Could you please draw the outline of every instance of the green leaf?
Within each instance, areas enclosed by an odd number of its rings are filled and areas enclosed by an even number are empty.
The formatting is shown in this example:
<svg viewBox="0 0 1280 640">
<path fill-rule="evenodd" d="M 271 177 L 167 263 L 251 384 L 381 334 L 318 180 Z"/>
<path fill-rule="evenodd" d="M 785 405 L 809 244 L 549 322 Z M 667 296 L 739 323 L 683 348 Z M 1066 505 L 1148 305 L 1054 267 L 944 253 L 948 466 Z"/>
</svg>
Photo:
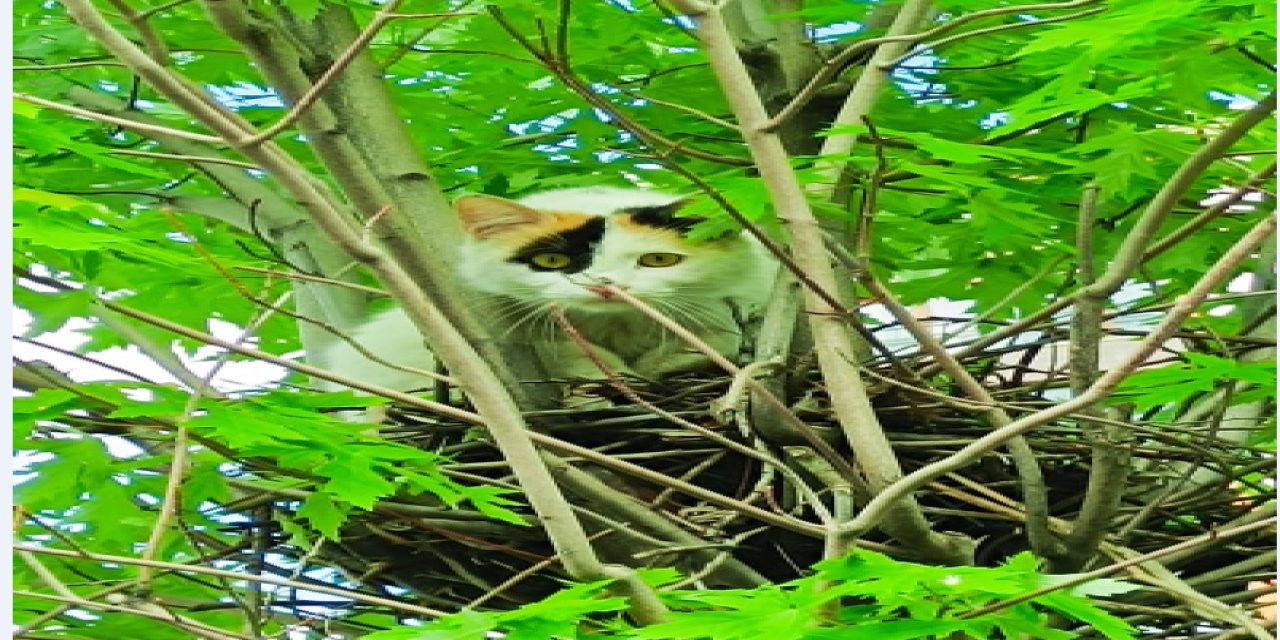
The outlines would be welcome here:
<svg viewBox="0 0 1280 640">
<path fill-rule="evenodd" d="M 1087 624 L 1094 630 L 1102 634 L 1110 640 L 1133 640 L 1137 631 L 1128 623 L 1081 598 L 1073 597 L 1059 592 L 1040 597 L 1036 601 L 1066 616 Z"/>
<path fill-rule="evenodd" d="M 1113 401 L 1118 402 L 1132 402 L 1141 409 L 1145 410 L 1162 405 L 1183 402 L 1197 395 L 1215 390 L 1225 381 L 1235 381 L 1261 385 L 1272 390 L 1277 373 L 1275 364 L 1266 362 L 1245 363 L 1206 354 L 1186 353 L 1183 357 L 1188 361 L 1153 369 L 1142 370 L 1130 376 L 1118 386 Z"/>
<path fill-rule="evenodd" d="M 861 625 L 814 631 L 800 637 L 804 640 L 918 640 L 924 638 L 940 638 L 954 632 L 973 628 L 975 624 L 967 621 L 949 620 L 880 620 Z"/>
<path fill-rule="evenodd" d="M 364 509 L 370 509 L 378 500 L 394 493 L 395 485 L 383 478 L 370 462 L 357 457 L 336 457 L 314 469 L 315 473 L 330 479 L 322 485 L 324 490 L 332 493 L 335 497 Z"/>
<path fill-rule="evenodd" d="M 339 507 L 326 493 L 314 492 L 307 497 L 297 512 L 297 516 L 307 520 L 314 529 L 329 540 L 336 541 L 340 540 L 340 528 L 345 522 L 348 516 L 347 510 Z"/>
<path fill-rule="evenodd" d="M 393 629 L 371 633 L 361 637 L 371 640 L 487 640 L 489 632 L 496 628 L 496 614 L 463 610 L 455 614 L 443 617 L 422 627 Z"/>
</svg>

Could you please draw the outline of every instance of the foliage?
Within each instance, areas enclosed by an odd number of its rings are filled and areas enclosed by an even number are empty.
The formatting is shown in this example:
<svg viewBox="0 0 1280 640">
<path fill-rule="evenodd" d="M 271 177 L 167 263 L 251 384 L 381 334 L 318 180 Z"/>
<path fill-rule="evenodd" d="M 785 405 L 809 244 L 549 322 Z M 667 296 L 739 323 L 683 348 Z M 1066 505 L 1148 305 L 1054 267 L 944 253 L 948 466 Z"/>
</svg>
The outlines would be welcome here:
<svg viewBox="0 0 1280 640">
<path fill-rule="evenodd" d="M 1038 433 L 1046 487 L 990 450 L 958 471 L 968 483 L 918 491 L 931 527 L 982 541 L 981 568 L 899 563 L 872 552 L 825 558 L 805 536 L 773 527 L 754 543 L 757 510 L 822 527 L 808 495 L 834 512 L 841 486 L 818 470 L 729 457 L 691 466 L 684 457 L 640 480 L 583 464 L 604 489 L 567 497 L 604 550 L 611 526 L 629 534 L 622 557 L 658 585 L 675 579 L 648 564 L 683 561 L 688 575 L 735 563 L 769 577 L 724 588 L 660 591 L 671 621 L 637 626 L 614 583 L 585 578 L 549 596 L 550 582 L 570 577 L 556 540 L 544 539 L 532 498 L 517 491 L 486 424 L 394 410 L 397 425 L 380 432 L 342 412 L 387 406 L 385 399 L 334 391 L 227 347 L 236 342 L 293 362 L 388 302 L 355 287 L 386 284 L 345 255 L 284 178 L 137 73 L 68 14 L 89 6 L 182 82 L 260 131 L 280 121 L 303 88 L 316 84 L 357 29 L 381 24 L 365 49 L 372 66 L 339 75 L 315 106 L 271 140 L 302 181 L 324 189 L 357 226 L 410 217 L 431 241 L 453 244 L 430 203 L 467 192 L 513 197 L 554 187 L 623 183 L 718 196 L 785 246 L 796 225 L 781 224 L 744 132 L 690 20 L 664 1 L 497 2 L 404 0 L 384 23 L 388 3 L 359 0 L 193 2 L 17 0 L 15 16 L 14 304 L 30 321 L 19 340 L 14 428 L 19 465 L 20 544 L 112 556 L 113 560 L 24 555 L 16 565 L 16 619 L 32 637 L 217 637 L 209 629 L 261 637 L 477 638 L 497 629 L 511 638 L 736 638 L 767 628 L 789 638 L 1073 637 L 1055 617 L 1081 624 L 1080 637 L 1128 638 L 1134 631 L 1098 607 L 1127 593 L 1097 581 L 970 618 L 963 614 L 1053 582 L 1032 570 L 1038 561 L 1076 569 L 1083 560 L 1039 546 L 1026 525 L 1032 495 L 1051 497 L 1060 537 L 1095 553 L 1112 524 L 1127 533 L 1108 542 L 1149 553 L 1238 523 L 1272 502 L 1274 359 L 1273 251 L 1261 250 L 1229 270 L 1235 297 L 1217 299 L 1180 325 L 1176 361 L 1142 368 L 1107 395 L 1102 414 L 1076 412 Z M 880 71 L 855 55 L 777 133 L 832 245 L 854 253 L 837 274 L 855 297 L 870 274 L 904 306 L 946 302 L 975 319 L 945 345 L 1016 418 L 1063 402 L 1065 322 L 1088 313 L 1077 293 L 1133 245 L 1145 252 L 1101 303 L 1092 348 L 1142 335 L 1269 213 L 1274 122 L 1267 117 L 1187 179 L 1169 212 L 1147 216 L 1182 167 L 1274 90 L 1275 4 L 1248 0 L 1132 0 L 1017 10 L 990 0 L 940 0 L 916 32 L 945 27 L 898 58 L 858 122 L 838 116 L 853 84 Z M 887 31 L 891 2 L 725 2 L 755 89 L 776 115 L 828 61 Z M 907 470 L 941 460 L 999 425 L 956 377 L 918 353 L 869 348 L 862 373 Z M 635 405 L 573 434 L 605 459 L 645 461 L 687 445 L 664 417 L 624 431 L 650 409 Z M 830 416 L 831 389 L 798 332 L 797 358 L 766 378 L 799 420 L 838 440 L 853 429 Z M 1231 575 L 1189 606 L 1184 584 L 1134 602 L 1177 609 L 1167 620 L 1242 626 L 1228 602 Z M 700 392 L 716 382 L 678 380 L 672 393 L 643 395 L 703 426 L 717 424 Z M 782 419 L 752 415 L 723 432 L 770 456 L 805 439 L 774 441 L 762 433 Z M 651 475 L 679 477 L 722 495 L 718 503 L 656 495 Z M 740 226 L 715 199 L 702 197 L 688 211 L 708 219 L 694 234 L 705 239 Z M 1235 564 L 1257 539 L 1172 566 L 1185 575 Z M 630 511 L 596 512 L 641 499 L 652 516 L 693 539 L 674 540 Z M 394 627 L 424 604 L 453 613 L 428 627 Z M 245 8 L 246 37 L 213 19 L 220 7 Z M 322 584 L 399 601 L 387 604 L 306 591 Z M 1126 451 L 1116 483 L 1101 481 L 1111 442 Z M 862 536 L 911 556 L 922 549 L 879 530 Z M 1087 502 L 1104 531 L 1093 541 L 1075 528 Z M 245 53 L 253 38 L 265 38 L 278 69 Z M 625 457 L 601 432 L 654 449 Z M 840 459 L 872 460 L 850 439 L 837 441 Z M 184 566 L 231 570 L 249 581 L 179 571 Z M 341 84 L 378 78 L 390 106 L 384 111 L 368 86 Z M 467 411 L 476 409 L 450 392 L 420 394 Z M 1064 300 L 1060 310 L 1016 331 L 1009 328 Z M 856 135 L 854 146 L 823 153 L 824 142 Z M 892 339 L 898 322 L 857 334 Z M 254 586 L 259 576 L 288 576 L 290 585 Z M 386 140 L 407 141 L 417 156 L 407 159 Z M 120 558 L 160 562 L 154 575 Z M 1210 197 L 1239 199 L 1215 214 Z M 1116 500 L 1080 492 L 1126 490 Z M 530 421 L 562 414 L 526 410 Z"/>
<path fill-rule="evenodd" d="M 479 640 L 497 632 L 508 638 L 679 640 L 702 638 L 717 640 L 751 640 L 767 629 L 771 638 L 782 640 L 917 640 L 949 638 L 986 639 L 1032 637 L 1050 640 L 1080 636 L 1048 626 L 1050 612 L 1087 624 L 1111 640 L 1134 638 L 1131 626 L 1089 603 L 1085 596 L 1123 592 L 1133 588 L 1107 579 L 1044 595 L 976 617 L 965 614 L 1053 583 L 1059 577 L 1036 574 L 1036 560 L 1029 554 L 1019 554 L 1000 567 L 937 567 L 897 561 L 875 552 L 862 550 L 842 558 L 822 562 L 811 577 L 750 589 L 705 591 L 667 591 L 662 596 L 672 610 L 669 622 L 636 629 L 615 617 L 625 602 L 605 596 L 604 583 L 574 585 L 539 602 L 507 612 L 489 613 L 463 611 L 418 628 L 407 628 L 371 634 L 369 640 Z M 846 601 L 835 618 L 830 617 L 832 603 Z M 588 622 L 586 614 L 607 614 Z"/>
</svg>

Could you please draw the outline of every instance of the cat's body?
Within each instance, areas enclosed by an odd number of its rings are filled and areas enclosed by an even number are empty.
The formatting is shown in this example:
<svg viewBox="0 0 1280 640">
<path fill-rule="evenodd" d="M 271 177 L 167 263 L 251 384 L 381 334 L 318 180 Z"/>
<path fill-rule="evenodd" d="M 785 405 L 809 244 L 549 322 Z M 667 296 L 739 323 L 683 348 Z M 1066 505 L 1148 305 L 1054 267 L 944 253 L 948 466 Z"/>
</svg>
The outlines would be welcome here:
<svg viewBox="0 0 1280 640">
<path fill-rule="evenodd" d="M 515 201 L 486 196 L 463 197 L 454 205 L 468 237 L 459 250 L 457 274 L 465 291 L 477 297 L 478 307 L 494 335 L 511 348 L 533 348 L 549 379 L 600 379 L 606 377 L 558 323 L 552 307 L 560 308 L 605 364 L 619 373 L 651 377 L 704 368 L 708 360 L 603 286 L 611 283 L 660 310 L 694 332 L 723 355 L 736 357 L 741 345 L 741 319 L 767 301 L 777 264 L 756 240 L 739 234 L 693 244 L 682 237 L 691 220 L 673 216 L 684 201 L 681 197 L 635 189 L 596 187 L 545 192 Z M 400 310 L 384 312 L 356 330 L 352 337 L 380 359 L 428 370 L 434 360 L 413 325 Z M 322 362 L 346 375 L 400 390 L 429 386 L 425 378 L 383 366 L 367 359 L 345 343 L 338 343 L 325 352 Z"/>
</svg>

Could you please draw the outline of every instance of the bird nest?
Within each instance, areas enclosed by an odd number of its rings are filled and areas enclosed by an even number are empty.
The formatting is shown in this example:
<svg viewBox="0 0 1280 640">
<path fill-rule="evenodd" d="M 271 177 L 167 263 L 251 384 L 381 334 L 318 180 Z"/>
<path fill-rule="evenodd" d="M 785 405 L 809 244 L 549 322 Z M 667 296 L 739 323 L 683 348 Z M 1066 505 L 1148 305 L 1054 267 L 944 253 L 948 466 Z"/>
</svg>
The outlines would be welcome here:
<svg viewBox="0 0 1280 640">
<path fill-rule="evenodd" d="M 794 483 L 817 487 L 820 500 L 832 499 L 820 468 L 797 458 L 813 444 L 778 427 L 776 412 L 766 412 L 732 377 L 688 376 L 605 389 L 608 405 L 534 412 L 527 417 L 536 430 L 579 449 L 550 447 L 566 466 L 552 468 L 603 560 L 635 566 L 677 566 L 698 586 L 744 586 L 799 577 L 822 555 L 822 538 L 764 521 L 739 505 L 819 523 Z M 1026 433 L 1025 439 L 1041 469 L 1051 531 L 1063 533 L 1077 520 L 1099 458 L 1129 458 L 1119 507 L 1092 567 L 1177 545 L 1227 527 L 1267 517 L 1259 509 L 1272 499 L 1271 453 L 1203 432 L 1176 431 L 1137 421 L 1082 420 L 1069 417 Z M 466 511 L 410 499 L 387 503 L 348 524 L 339 543 L 323 551 L 319 559 L 344 568 L 364 585 L 402 588 L 423 604 L 444 608 L 508 608 L 539 599 L 559 587 L 566 576 L 531 511 L 523 511 L 533 526 L 517 526 Z M 1008 449 L 997 449 L 919 489 L 915 496 L 935 531 L 960 533 L 978 542 L 974 562 L 991 566 L 1028 547 L 1023 481 Z M 985 413 L 949 389 L 915 389 L 887 364 L 866 369 L 873 405 L 904 473 L 945 458 L 992 430 Z M 1273 532 L 1261 530 L 1161 558 L 1183 583 L 1223 603 L 1249 605 L 1272 574 Z M 395 407 L 382 431 L 385 437 L 450 456 L 447 472 L 463 483 L 516 487 L 510 467 L 479 427 Z M 986 361 L 982 378 L 1005 407 L 1030 411 L 1061 402 L 1062 375 L 1029 369 L 1026 357 Z M 1158 575 L 1148 587 L 1102 603 L 1136 623 L 1174 631 L 1204 620 L 1172 587 L 1160 588 Z M 798 370 L 778 390 L 788 408 L 839 454 L 858 463 L 846 446 L 817 373 Z M 932 561 L 874 530 L 859 543 L 909 560 Z M 715 500 L 680 489 L 687 484 L 724 498 Z"/>
</svg>

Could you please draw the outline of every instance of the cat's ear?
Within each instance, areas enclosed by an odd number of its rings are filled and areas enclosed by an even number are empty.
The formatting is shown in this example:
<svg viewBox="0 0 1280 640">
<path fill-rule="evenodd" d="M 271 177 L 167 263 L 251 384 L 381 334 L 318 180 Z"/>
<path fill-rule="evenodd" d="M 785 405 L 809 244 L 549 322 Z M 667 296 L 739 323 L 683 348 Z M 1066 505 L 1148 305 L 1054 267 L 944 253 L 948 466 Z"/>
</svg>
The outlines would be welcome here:
<svg viewBox="0 0 1280 640">
<path fill-rule="evenodd" d="M 486 239 L 520 227 L 538 222 L 543 217 L 539 211 L 510 200 L 492 196 L 479 195 L 461 197 L 454 202 L 454 207 L 464 228 L 470 233 L 480 239 Z"/>
</svg>

